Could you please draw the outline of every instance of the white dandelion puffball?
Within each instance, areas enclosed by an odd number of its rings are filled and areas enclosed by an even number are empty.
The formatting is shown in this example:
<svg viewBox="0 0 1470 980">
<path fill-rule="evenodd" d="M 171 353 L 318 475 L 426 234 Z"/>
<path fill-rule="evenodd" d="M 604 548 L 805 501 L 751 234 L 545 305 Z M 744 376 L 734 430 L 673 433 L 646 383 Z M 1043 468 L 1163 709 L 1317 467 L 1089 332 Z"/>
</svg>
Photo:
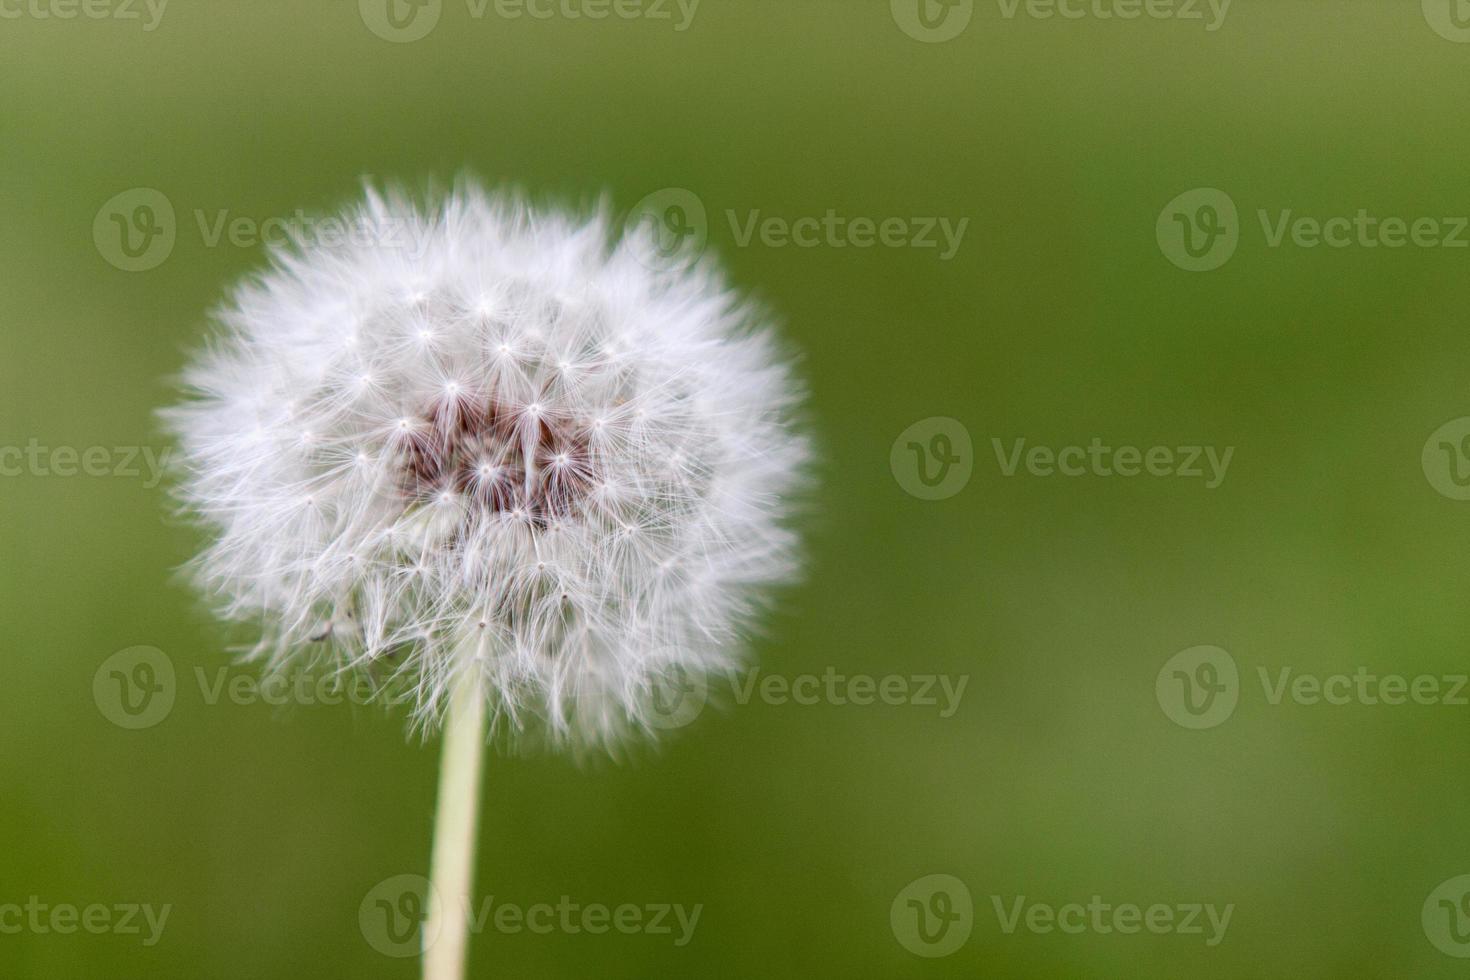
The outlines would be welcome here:
<svg viewBox="0 0 1470 980">
<path fill-rule="evenodd" d="M 797 571 L 790 502 L 805 480 L 809 445 L 794 422 L 801 391 L 758 309 L 733 294 L 708 260 L 659 264 L 642 229 L 617 238 L 606 212 L 582 219 L 462 184 L 422 205 L 399 193 L 374 193 L 343 218 L 351 233 L 331 242 L 298 240 L 273 252 L 270 269 L 238 286 L 220 311 L 210 343 L 184 374 L 189 399 L 164 415 L 180 449 L 179 500 L 211 537 L 191 570 L 222 616 L 261 630 L 251 654 L 277 668 L 320 663 L 396 683 L 416 707 L 415 721 L 433 727 L 461 671 L 477 671 L 494 722 L 506 733 L 535 733 L 556 746 L 612 748 L 624 734 L 655 727 L 654 698 L 673 674 L 681 684 L 737 665 L 743 636 L 769 587 Z"/>
</svg>

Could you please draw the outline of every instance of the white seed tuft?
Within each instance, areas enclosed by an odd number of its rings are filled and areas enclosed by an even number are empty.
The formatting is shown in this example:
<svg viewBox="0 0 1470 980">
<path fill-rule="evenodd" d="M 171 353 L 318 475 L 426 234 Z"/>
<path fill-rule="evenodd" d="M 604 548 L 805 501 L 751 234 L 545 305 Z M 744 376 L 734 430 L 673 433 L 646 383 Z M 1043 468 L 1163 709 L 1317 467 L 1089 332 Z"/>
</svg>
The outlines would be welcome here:
<svg viewBox="0 0 1470 980">
<path fill-rule="evenodd" d="M 580 219 L 466 185 L 427 204 L 371 191 L 348 223 L 372 233 L 331 245 L 293 245 L 275 252 L 270 270 L 239 285 L 216 316 L 217 330 L 186 373 L 189 399 L 164 414 L 180 448 L 179 500 L 211 534 L 192 570 L 222 616 L 262 626 L 253 654 L 277 668 L 320 660 L 324 636 L 336 666 L 406 686 L 421 724 L 435 726 L 460 671 L 477 670 L 494 718 L 506 735 L 541 734 L 556 746 L 613 748 L 630 732 L 655 728 L 653 689 L 672 674 L 700 678 L 739 663 L 742 637 L 765 592 L 797 571 L 790 500 L 805 482 L 809 446 L 792 421 L 801 393 L 758 309 L 733 294 L 708 261 L 669 271 L 645 265 L 646 243 L 614 239 L 605 213 Z"/>
</svg>

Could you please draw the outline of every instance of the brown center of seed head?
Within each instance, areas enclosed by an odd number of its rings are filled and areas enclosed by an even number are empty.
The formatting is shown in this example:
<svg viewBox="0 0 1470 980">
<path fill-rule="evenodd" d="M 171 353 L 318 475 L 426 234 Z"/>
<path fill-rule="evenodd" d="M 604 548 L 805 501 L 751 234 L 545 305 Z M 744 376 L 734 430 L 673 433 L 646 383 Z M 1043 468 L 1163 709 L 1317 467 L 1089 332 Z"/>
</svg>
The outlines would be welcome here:
<svg viewBox="0 0 1470 980">
<path fill-rule="evenodd" d="M 541 529 L 555 519 L 576 515 L 594 480 L 594 467 L 587 427 L 538 404 L 510 405 L 493 396 L 482 398 L 455 391 L 444 396 L 413 422 L 409 436 L 401 441 L 400 456 L 404 492 L 417 503 L 430 503 L 452 493 L 466 500 L 473 512 L 519 516 Z"/>
</svg>

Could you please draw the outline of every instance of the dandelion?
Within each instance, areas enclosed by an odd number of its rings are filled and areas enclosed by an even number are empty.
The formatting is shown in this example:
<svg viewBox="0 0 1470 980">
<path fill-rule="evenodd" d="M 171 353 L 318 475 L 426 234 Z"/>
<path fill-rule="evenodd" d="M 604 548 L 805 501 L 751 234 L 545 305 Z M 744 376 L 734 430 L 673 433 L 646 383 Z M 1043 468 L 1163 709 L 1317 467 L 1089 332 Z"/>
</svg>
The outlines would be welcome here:
<svg viewBox="0 0 1470 980">
<path fill-rule="evenodd" d="M 407 690 L 417 726 L 446 731 L 433 871 L 438 898 L 449 906 L 469 898 L 482 748 L 489 730 L 513 749 L 539 743 L 576 751 L 614 751 L 630 737 L 653 730 L 654 691 L 673 671 L 694 678 L 726 670 L 742 657 L 741 639 L 772 586 L 796 570 L 790 501 L 803 484 L 809 448 L 793 421 L 801 392 L 759 309 L 735 295 L 707 260 L 660 264 L 640 231 L 616 239 L 605 211 L 583 219 L 464 184 L 422 205 L 399 193 L 370 191 L 349 222 L 364 233 L 339 243 L 296 242 L 273 253 L 270 270 L 239 285 L 217 316 L 212 338 L 185 373 L 189 399 L 164 414 L 181 450 L 177 497 L 210 535 L 191 572 L 221 616 L 257 627 L 259 640 L 246 654 L 274 669 L 321 658 Z M 427 959 L 426 976 L 460 976 L 465 936 L 451 914 Z"/>
</svg>

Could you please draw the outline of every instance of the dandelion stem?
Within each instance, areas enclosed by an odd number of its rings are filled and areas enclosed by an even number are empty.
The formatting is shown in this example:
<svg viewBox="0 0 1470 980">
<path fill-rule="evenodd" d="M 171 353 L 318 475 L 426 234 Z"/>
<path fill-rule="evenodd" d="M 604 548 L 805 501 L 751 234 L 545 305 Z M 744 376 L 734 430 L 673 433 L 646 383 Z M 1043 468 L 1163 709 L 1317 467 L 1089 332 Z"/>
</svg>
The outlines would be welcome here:
<svg viewBox="0 0 1470 980">
<path fill-rule="evenodd" d="M 425 925 L 424 980 L 464 980 L 467 955 L 470 912 L 473 892 L 485 732 L 486 699 L 480 688 L 479 672 L 472 662 L 462 669 L 451 694 L 451 702 L 444 728 L 437 810 L 432 859 L 432 885 L 429 918 Z"/>
</svg>

